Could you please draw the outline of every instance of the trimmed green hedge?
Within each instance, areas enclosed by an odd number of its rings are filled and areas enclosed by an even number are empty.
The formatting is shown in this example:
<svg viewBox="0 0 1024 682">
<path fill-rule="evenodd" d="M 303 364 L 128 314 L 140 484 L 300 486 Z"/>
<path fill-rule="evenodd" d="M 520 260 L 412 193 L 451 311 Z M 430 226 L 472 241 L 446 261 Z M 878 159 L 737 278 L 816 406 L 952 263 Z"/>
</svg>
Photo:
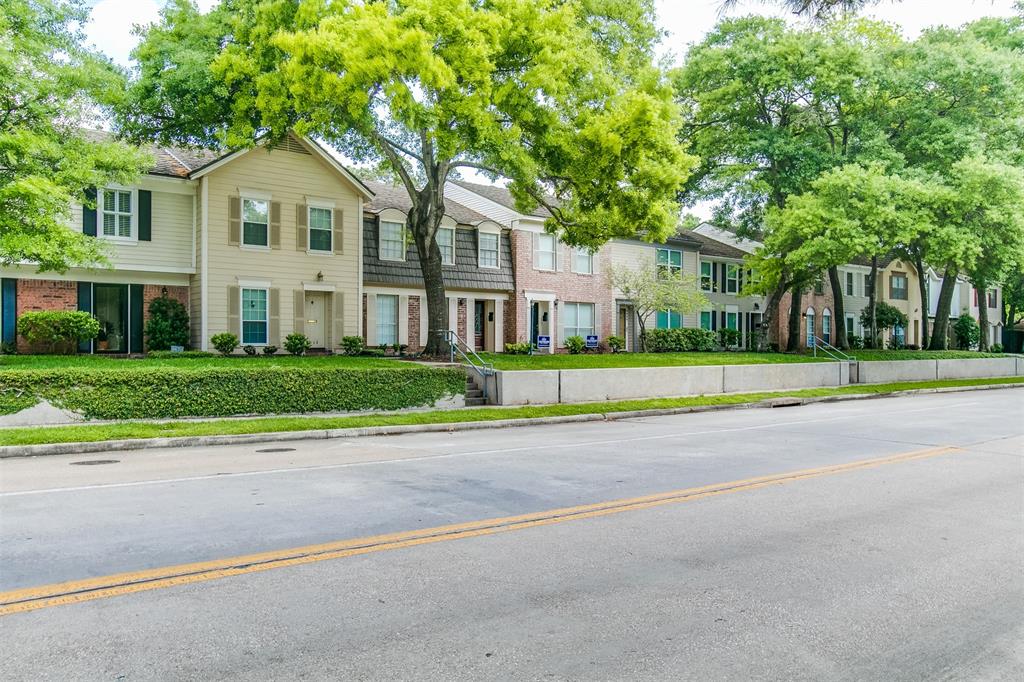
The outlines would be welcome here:
<svg viewBox="0 0 1024 682">
<path fill-rule="evenodd" d="M 84 371 L 75 369 L 0 371 L 0 389 L 20 391 L 96 419 L 162 418 L 194 416 L 224 416 L 248 414 L 277 414 L 381 409 L 391 410 L 432 405 L 442 398 L 465 392 L 465 373 L 457 368 L 424 368 L 368 369 L 269 367 L 210 368 L 200 372 L 169 367 L 141 370 Z"/>
<path fill-rule="evenodd" d="M 646 348 L 648 352 L 657 353 L 675 352 L 712 351 L 716 348 L 716 337 L 714 332 L 700 328 L 677 328 L 673 329 L 655 329 L 646 331 Z"/>
</svg>

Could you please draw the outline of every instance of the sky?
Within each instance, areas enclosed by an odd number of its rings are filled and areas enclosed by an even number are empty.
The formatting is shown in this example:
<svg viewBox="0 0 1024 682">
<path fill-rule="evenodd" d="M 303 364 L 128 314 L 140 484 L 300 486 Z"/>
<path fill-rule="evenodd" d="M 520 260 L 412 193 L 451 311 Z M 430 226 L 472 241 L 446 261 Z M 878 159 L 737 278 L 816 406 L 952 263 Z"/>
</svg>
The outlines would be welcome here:
<svg viewBox="0 0 1024 682">
<path fill-rule="evenodd" d="M 1014 14 L 1014 0 L 882 0 L 879 4 L 864 13 L 869 16 L 899 25 L 908 38 L 916 37 L 925 27 L 937 25 L 958 26 L 984 16 L 1010 16 Z M 162 0 L 91 0 L 92 12 L 85 29 L 87 42 L 121 65 L 131 66 L 130 52 L 138 41 L 132 30 L 134 25 L 145 25 L 157 20 L 159 11 L 163 4 Z M 700 40 L 722 16 L 719 11 L 720 0 L 656 0 L 659 24 L 667 34 L 659 48 L 659 54 L 678 63 L 689 45 Z M 756 0 L 741 0 L 728 16 L 756 13 L 779 16 L 791 16 L 767 3 Z M 705 219 L 710 215 L 709 206 L 699 206 L 693 211 Z M 216 0 L 198 0 L 199 8 L 207 10 Z M 481 177 L 476 177 L 478 181 L 489 182 Z"/>
</svg>

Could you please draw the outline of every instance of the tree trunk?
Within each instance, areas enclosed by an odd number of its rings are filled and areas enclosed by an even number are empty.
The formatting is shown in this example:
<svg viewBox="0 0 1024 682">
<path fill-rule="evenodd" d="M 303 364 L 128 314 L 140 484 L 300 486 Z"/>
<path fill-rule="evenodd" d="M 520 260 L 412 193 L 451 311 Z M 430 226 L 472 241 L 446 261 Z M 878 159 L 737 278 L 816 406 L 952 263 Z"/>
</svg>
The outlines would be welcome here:
<svg viewBox="0 0 1024 682">
<path fill-rule="evenodd" d="M 795 283 L 791 288 L 791 302 L 788 320 L 788 327 L 787 352 L 794 352 L 799 350 L 801 312 L 802 296 L 802 287 L 799 283 Z"/>
<path fill-rule="evenodd" d="M 920 346 L 923 350 L 929 346 L 929 311 L 930 303 L 928 299 L 928 292 L 922 256 L 920 250 L 915 250 L 915 267 L 918 273 L 918 280 L 921 299 L 921 342 Z"/>
<path fill-rule="evenodd" d="M 780 314 L 779 309 L 779 305 L 787 287 L 782 283 L 771 292 L 762 315 L 762 328 L 765 332 L 759 336 L 759 346 L 758 350 L 762 352 L 769 349 L 774 343 L 775 349 L 780 349 L 779 336 L 779 328 L 776 323 Z"/>
<path fill-rule="evenodd" d="M 878 341 L 876 311 L 878 268 L 878 260 L 877 256 L 872 256 L 870 278 L 871 283 L 870 287 L 869 296 L 870 326 L 869 325 L 870 339 L 864 344 L 869 348 L 878 348 Z"/>
<path fill-rule="evenodd" d="M 849 350 L 849 344 L 846 332 L 846 320 L 845 313 L 844 296 L 837 266 L 831 266 L 828 271 L 830 287 L 832 291 L 834 300 L 833 321 L 836 327 L 836 332 L 835 336 L 836 340 L 835 346 L 841 350 Z"/>
<path fill-rule="evenodd" d="M 641 352 L 647 352 L 646 340 L 646 330 L 643 316 L 638 311 L 637 316 L 637 320 L 639 332 L 639 343 Z"/>
<path fill-rule="evenodd" d="M 931 350 L 946 350 L 947 348 L 949 318 L 951 310 L 951 304 L 956 285 L 957 275 L 956 271 L 950 268 L 946 270 L 943 279 L 936 311 L 936 318 L 932 330 L 931 342 L 929 348 Z"/>
<path fill-rule="evenodd" d="M 989 351 L 988 336 L 989 319 L 988 315 L 987 298 L 988 282 L 980 282 L 975 285 L 978 298 L 980 334 L 978 352 L 985 352 Z"/>
<path fill-rule="evenodd" d="M 447 301 L 444 284 L 441 253 L 436 241 L 436 232 L 444 211 L 443 200 L 439 192 L 431 190 L 429 185 L 419 192 L 418 200 L 408 216 L 407 226 L 413 237 L 418 253 L 426 297 L 426 320 L 428 327 L 427 343 L 423 351 L 423 356 L 446 359 L 449 357 L 450 349 L 445 333 L 449 327 L 446 321 Z"/>
</svg>

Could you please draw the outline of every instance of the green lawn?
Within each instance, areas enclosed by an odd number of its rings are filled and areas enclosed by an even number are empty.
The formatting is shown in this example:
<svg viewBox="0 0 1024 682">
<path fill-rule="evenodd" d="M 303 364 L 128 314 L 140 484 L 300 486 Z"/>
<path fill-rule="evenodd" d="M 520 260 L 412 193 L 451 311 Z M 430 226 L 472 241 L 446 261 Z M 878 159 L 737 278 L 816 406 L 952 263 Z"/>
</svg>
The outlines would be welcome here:
<svg viewBox="0 0 1024 682">
<path fill-rule="evenodd" d="M 577 355 L 561 354 L 512 355 L 487 353 L 480 356 L 493 363 L 496 369 L 504 370 L 577 369 L 676 366 L 736 365 L 786 363 L 801 363 L 828 360 L 797 354 L 736 352 L 683 352 L 679 353 L 623 353 L 581 354 Z"/>
<path fill-rule="evenodd" d="M 755 393 L 623 401 L 599 403 L 497 408 L 481 408 L 341 417 L 282 417 L 158 423 L 120 423 L 116 424 L 0 429 L 0 445 L 26 445 L 185 436 L 222 435 L 418 424 L 492 421 L 502 419 L 527 418 L 587 414 L 604 414 L 627 411 L 717 405 L 734 405 L 787 396 L 800 397 L 820 397 L 861 394 L 884 394 L 905 390 L 982 385 L 1024 384 L 1024 377 L 956 380 L 867 385 L 798 390 L 781 393 Z"/>
<path fill-rule="evenodd" d="M 0 370 L 35 369 L 43 370 L 68 368 L 92 370 L 117 369 L 137 370 L 158 367 L 169 367 L 188 370 L 201 370 L 209 368 L 234 368 L 297 367 L 318 368 L 322 367 L 351 369 L 400 368 L 416 366 L 394 358 L 334 356 L 294 356 L 290 355 L 213 357 L 205 358 L 151 358 L 135 359 L 83 354 L 79 355 L 0 355 Z"/>
<path fill-rule="evenodd" d="M 1006 357 L 1005 354 L 987 353 L 982 353 L 975 351 L 948 350 L 944 351 L 912 350 L 874 350 L 864 349 L 862 350 L 852 350 L 847 353 L 853 356 L 859 361 L 884 361 L 930 359 L 969 359 Z"/>
</svg>

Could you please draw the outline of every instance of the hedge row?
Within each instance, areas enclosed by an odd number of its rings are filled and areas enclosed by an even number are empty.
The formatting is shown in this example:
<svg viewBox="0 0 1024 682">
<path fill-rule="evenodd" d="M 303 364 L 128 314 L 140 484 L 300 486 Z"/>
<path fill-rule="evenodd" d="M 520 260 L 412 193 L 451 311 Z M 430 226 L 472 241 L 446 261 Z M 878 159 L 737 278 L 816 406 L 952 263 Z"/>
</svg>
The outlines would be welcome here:
<svg viewBox="0 0 1024 682">
<path fill-rule="evenodd" d="M 95 419 L 165 418 L 193 416 L 217 416 L 344 411 L 377 409 L 390 410 L 431 405 L 445 397 L 465 393 L 465 373 L 457 368 L 362 369 L 271 367 L 210 368 L 200 372 L 171 366 L 142 370 L 85 371 L 73 369 L 0 371 L 0 393 L 24 392 Z"/>
<path fill-rule="evenodd" d="M 717 346 L 717 340 L 714 332 L 700 328 L 678 328 L 676 329 L 655 329 L 646 331 L 646 351 L 654 353 L 669 352 L 714 351 Z"/>
</svg>

